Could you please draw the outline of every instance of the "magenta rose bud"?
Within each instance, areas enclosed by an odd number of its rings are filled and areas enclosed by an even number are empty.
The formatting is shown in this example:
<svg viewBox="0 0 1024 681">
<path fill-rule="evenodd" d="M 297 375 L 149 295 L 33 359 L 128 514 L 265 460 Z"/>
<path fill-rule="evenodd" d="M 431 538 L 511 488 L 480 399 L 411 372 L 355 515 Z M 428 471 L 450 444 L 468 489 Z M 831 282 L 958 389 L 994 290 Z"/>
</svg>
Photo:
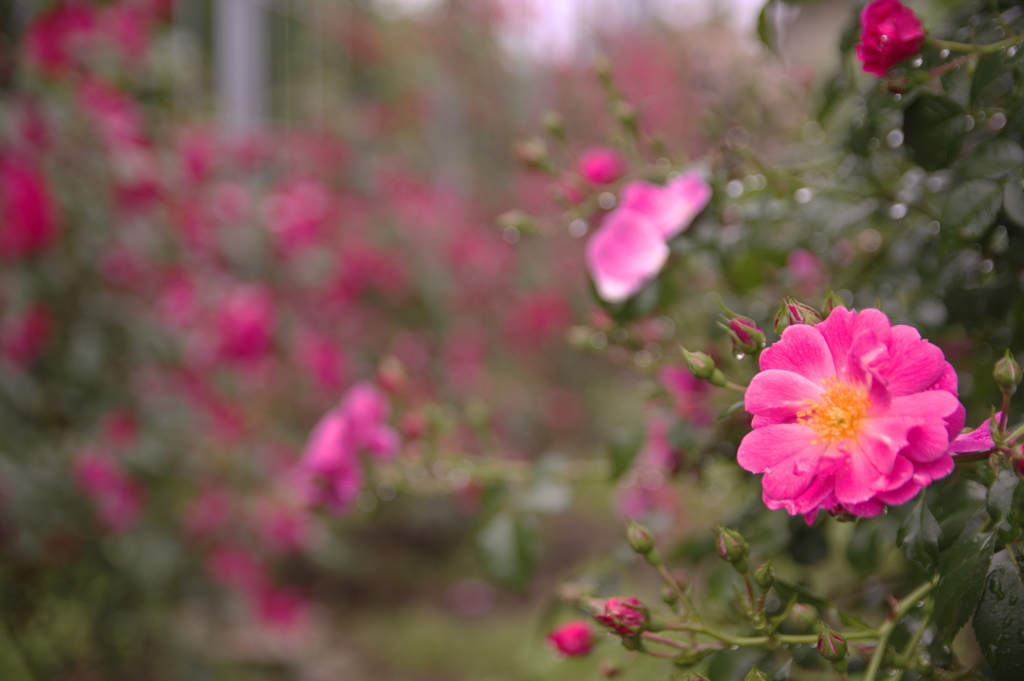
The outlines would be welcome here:
<svg viewBox="0 0 1024 681">
<path fill-rule="evenodd" d="M 636 636 L 644 630 L 648 622 L 648 610 L 637 597 L 633 597 L 627 598 L 612 598 L 605 601 L 603 610 L 593 615 L 597 622 L 623 636 L 631 637 Z"/>
<path fill-rule="evenodd" d="M 764 330 L 751 319 L 744 317 L 738 317 L 730 319 L 726 328 L 732 341 L 735 353 L 752 354 L 760 352 L 765 346 L 766 338 Z"/>
<path fill-rule="evenodd" d="M 579 158 L 577 170 L 581 177 L 591 184 L 598 185 L 604 185 L 613 183 L 622 177 L 627 169 L 626 161 L 617 151 L 604 147 L 596 147 L 587 151 Z"/>
<path fill-rule="evenodd" d="M 915 13 L 906 7 L 898 0 L 874 0 L 865 7 L 861 15 L 862 30 L 860 43 L 856 45 L 856 53 L 863 66 L 864 71 L 881 77 L 886 75 L 893 66 L 912 57 L 920 51 L 925 37 L 922 25 Z"/>
<path fill-rule="evenodd" d="M 546 637 L 548 642 L 559 652 L 569 657 L 575 657 L 587 655 L 593 647 L 593 632 L 589 623 L 581 618 L 567 622 L 552 630 Z"/>
</svg>

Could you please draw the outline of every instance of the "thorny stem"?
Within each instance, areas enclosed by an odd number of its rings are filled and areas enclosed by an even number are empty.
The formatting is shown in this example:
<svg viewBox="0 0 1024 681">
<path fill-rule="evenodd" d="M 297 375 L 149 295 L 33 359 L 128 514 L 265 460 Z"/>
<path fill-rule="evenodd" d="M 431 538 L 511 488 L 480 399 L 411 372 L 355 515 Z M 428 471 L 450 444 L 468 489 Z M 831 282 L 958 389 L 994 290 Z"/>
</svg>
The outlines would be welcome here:
<svg viewBox="0 0 1024 681">
<path fill-rule="evenodd" d="M 1006 48 L 1012 47 L 1020 43 L 1022 39 L 1019 35 L 1004 40 L 986 45 L 981 45 L 936 39 L 929 40 L 935 47 L 948 49 L 952 51 L 982 54 L 988 54 L 996 52 Z"/>
<path fill-rule="evenodd" d="M 762 646 L 776 642 L 780 644 L 816 644 L 819 636 L 815 634 L 801 635 L 782 635 L 778 634 L 770 636 L 744 637 L 731 636 L 700 624 L 689 624 L 681 623 L 666 623 L 664 628 L 679 631 L 688 631 L 709 636 L 729 645 L 742 646 Z M 879 637 L 879 631 L 873 631 L 852 632 L 841 635 L 847 640 L 870 640 Z"/>
<path fill-rule="evenodd" d="M 923 584 L 906 596 L 893 611 L 879 630 L 879 640 L 873 652 L 871 660 L 863 681 L 875 681 L 877 677 L 892 633 L 898 624 L 920 600 L 926 597 L 936 587 L 937 579 Z"/>
</svg>

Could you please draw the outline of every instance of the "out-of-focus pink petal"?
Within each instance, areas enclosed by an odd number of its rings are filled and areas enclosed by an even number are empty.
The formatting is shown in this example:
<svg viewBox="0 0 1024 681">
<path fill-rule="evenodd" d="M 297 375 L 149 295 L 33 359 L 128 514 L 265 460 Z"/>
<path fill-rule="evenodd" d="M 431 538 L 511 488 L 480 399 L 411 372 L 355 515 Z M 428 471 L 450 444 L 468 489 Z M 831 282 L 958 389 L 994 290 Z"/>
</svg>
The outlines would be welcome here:
<svg viewBox="0 0 1024 681">
<path fill-rule="evenodd" d="M 637 212 L 620 208 L 607 216 L 601 226 L 587 243 L 586 252 L 587 266 L 600 297 L 609 302 L 621 302 L 632 296 L 657 276 L 669 255 L 669 249 L 653 223 L 645 216 Z"/>
</svg>

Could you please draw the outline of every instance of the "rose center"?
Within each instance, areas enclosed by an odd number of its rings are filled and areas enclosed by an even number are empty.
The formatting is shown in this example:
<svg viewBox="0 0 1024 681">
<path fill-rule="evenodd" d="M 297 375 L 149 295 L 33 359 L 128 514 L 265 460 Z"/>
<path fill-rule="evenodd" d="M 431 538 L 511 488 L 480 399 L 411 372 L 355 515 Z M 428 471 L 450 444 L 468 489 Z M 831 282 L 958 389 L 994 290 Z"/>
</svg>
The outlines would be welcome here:
<svg viewBox="0 0 1024 681">
<path fill-rule="evenodd" d="M 819 402 L 808 402 L 809 408 L 797 413 L 797 417 L 800 422 L 815 431 L 821 441 L 833 443 L 856 437 L 860 424 L 870 405 L 869 397 L 861 389 L 839 382 L 836 378 L 824 380 L 826 388 Z"/>
</svg>

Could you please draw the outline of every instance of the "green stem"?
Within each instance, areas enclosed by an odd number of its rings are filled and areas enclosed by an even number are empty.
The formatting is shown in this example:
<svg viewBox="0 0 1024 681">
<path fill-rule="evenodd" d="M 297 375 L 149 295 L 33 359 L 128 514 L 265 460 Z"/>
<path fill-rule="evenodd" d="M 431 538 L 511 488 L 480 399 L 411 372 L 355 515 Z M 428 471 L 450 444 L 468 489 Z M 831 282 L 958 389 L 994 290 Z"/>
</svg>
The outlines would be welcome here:
<svg viewBox="0 0 1024 681">
<path fill-rule="evenodd" d="M 746 391 L 746 387 L 738 384 L 731 381 L 727 381 L 724 387 L 731 390 L 743 393 Z"/>
<path fill-rule="evenodd" d="M 679 623 L 667 623 L 664 628 L 672 630 L 692 632 L 709 636 L 729 645 L 742 646 L 762 646 L 774 642 L 785 644 L 815 644 L 818 640 L 818 635 L 811 634 L 807 635 L 782 635 L 747 637 L 730 636 L 726 634 L 702 625 Z M 880 632 L 874 631 L 865 631 L 840 634 L 847 640 L 869 640 L 878 638 Z"/>
<path fill-rule="evenodd" d="M 930 39 L 931 44 L 937 47 L 959 52 L 972 52 L 980 54 L 988 54 L 996 52 L 1006 48 L 1014 46 L 1020 43 L 1022 39 L 1018 35 L 998 42 L 985 45 L 972 44 L 936 39 Z"/>
<path fill-rule="evenodd" d="M 879 639 L 863 681 L 876 681 L 889 640 L 895 628 L 902 619 L 912 608 L 916 607 L 917 602 L 926 596 L 935 588 L 937 581 L 931 581 L 923 584 L 904 598 L 879 630 Z"/>
<path fill-rule="evenodd" d="M 912 657 L 925 631 L 928 627 L 930 622 L 930 615 L 926 615 L 921 622 L 919 627 L 914 633 L 902 652 L 901 656 L 908 664 L 912 662 Z M 904 671 L 901 667 L 891 681 L 901 681 Z"/>
</svg>

